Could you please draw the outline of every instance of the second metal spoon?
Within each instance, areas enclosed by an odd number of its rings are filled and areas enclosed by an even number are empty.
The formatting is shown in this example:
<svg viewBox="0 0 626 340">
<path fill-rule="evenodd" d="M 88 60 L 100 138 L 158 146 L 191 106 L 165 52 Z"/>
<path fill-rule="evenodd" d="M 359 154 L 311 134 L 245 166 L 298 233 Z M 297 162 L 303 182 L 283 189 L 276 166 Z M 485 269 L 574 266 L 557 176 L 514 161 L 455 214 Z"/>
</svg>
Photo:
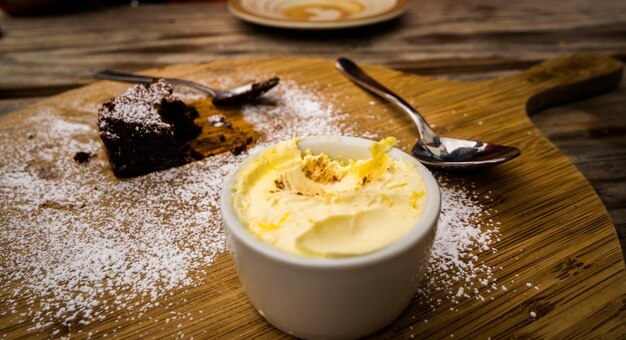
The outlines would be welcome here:
<svg viewBox="0 0 626 340">
<path fill-rule="evenodd" d="M 520 150 L 515 147 L 470 140 L 452 138 L 438 136 L 418 111 L 403 99 L 368 75 L 353 62 L 346 58 L 338 58 L 335 63 L 336 68 L 356 84 L 393 103 L 409 114 L 416 125 L 420 135 L 420 139 L 413 147 L 412 154 L 421 162 L 432 167 L 454 169 L 464 169 L 491 166 L 503 163 L 520 155 Z"/>
<path fill-rule="evenodd" d="M 111 80 L 132 83 L 151 83 L 158 79 L 163 79 L 171 84 L 187 86 L 206 93 L 211 97 L 214 105 L 239 105 L 252 101 L 266 92 L 275 86 L 279 83 L 279 78 L 275 77 L 263 81 L 251 83 L 226 91 L 213 89 L 201 84 L 187 80 L 175 78 L 168 78 L 147 76 L 118 71 L 108 70 L 103 70 L 94 74 L 95 78 L 100 79 Z"/>
</svg>

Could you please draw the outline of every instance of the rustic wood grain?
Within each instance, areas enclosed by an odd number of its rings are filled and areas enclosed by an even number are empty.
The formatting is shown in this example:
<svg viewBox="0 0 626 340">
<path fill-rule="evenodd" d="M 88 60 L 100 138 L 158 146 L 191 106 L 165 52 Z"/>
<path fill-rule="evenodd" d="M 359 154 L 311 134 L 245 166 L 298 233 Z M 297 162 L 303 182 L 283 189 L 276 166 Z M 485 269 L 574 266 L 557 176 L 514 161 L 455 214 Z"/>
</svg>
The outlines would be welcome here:
<svg viewBox="0 0 626 340">
<path fill-rule="evenodd" d="M 592 51 L 626 58 L 626 3 L 622 1 L 601 0 L 590 2 L 582 0 L 552 2 L 539 0 L 513 2 L 505 0 L 469 1 L 443 0 L 412 1 L 407 13 L 397 20 L 373 26 L 335 32 L 307 32 L 273 29 L 244 23 L 228 13 L 225 3 L 202 3 L 158 5 L 141 3 L 138 9 L 127 6 L 105 8 L 100 11 L 36 18 L 20 18 L 0 17 L 0 25 L 5 35 L 0 41 L 0 97 L 48 95 L 91 82 L 91 74 L 102 68 L 137 70 L 166 65 L 253 56 L 280 56 L 291 54 L 329 58 L 345 55 L 365 62 L 423 74 L 458 73 L 475 71 L 520 69 L 557 55 L 579 51 Z"/>
<path fill-rule="evenodd" d="M 583 86 L 593 93 L 617 84 L 623 66 L 616 60 L 598 56 L 580 55 L 548 63 L 520 74 L 498 79 L 473 82 L 457 82 L 409 75 L 378 67 L 365 67 L 374 77 L 391 86 L 411 102 L 417 103 L 424 115 L 446 135 L 480 139 L 519 146 L 523 153 L 519 158 L 483 173 L 457 175 L 458 184 L 473 180 L 480 195 L 490 192 L 493 207 L 499 213 L 494 217 L 502 223 L 500 240 L 495 246 L 499 252 L 477 254 L 492 268 L 504 268 L 493 273 L 499 282 L 507 282 L 508 292 L 485 293 L 486 302 L 469 300 L 453 306 L 446 302 L 435 310 L 415 299 L 401 317 L 380 333 L 379 337 L 448 337 L 452 334 L 458 338 L 517 337 L 591 338 L 601 336 L 613 338 L 625 335 L 623 296 L 626 292 L 626 274 L 615 230 L 602 203 L 586 179 L 533 125 L 526 113 L 527 102 L 534 97 L 531 108 L 538 109 L 540 104 L 549 104 L 553 94 L 564 100 L 581 93 Z M 91 325 L 75 325 L 68 335 L 83 335 L 88 332 L 133 337 L 174 336 L 179 332 L 196 337 L 220 337 L 285 336 L 265 322 L 253 309 L 238 281 L 229 254 L 224 254 L 209 268 L 210 274 L 199 288 L 177 292 L 162 301 L 161 306 L 174 303 L 172 309 L 179 313 L 195 312 L 201 309 L 211 312 L 180 327 L 164 323 L 170 312 L 166 307 L 158 307 L 146 312 L 153 319 L 131 319 L 138 316 L 136 311 L 129 310 Z M 332 62 L 309 59 L 275 58 L 266 60 L 223 61 L 209 64 L 176 66 L 150 71 L 164 75 L 179 75 L 211 82 L 216 76 L 234 69 L 243 74 L 272 71 L 281 77 L 303 83 L 318 81 L 325 97 L 337 107 L 350 110 L 348 120 L 359 125 L 359 132 L 373 131 L 383 135 L 396 135 L 402 142 L 400 147 L 407 151 L 417 136 L 407 117 L 385 104 L 370 106 L 369 102 L 376 99 L 350 83 L 333 69 Z M 3 133 L 20 133 L 37 127 L 24 127 L 21 119 L 44 107 L 58 108 L 68 116 L 76 115 L 94 120 L 95 113 L 68 111 L 67 103 L 76 100 L 93 105 L 119 92 L 125 86 L 108 82 L 99 82 L 49 99 L 1 118 Z M 37 335 L 28 331 L 29 324 L 8 316 L 0 317 L 1 331 L 10 337 L 31 336 L 47 336 L 47 329 Z M 379 116 L 379 121 L 360 118 L 363 114 Z M 539 290 L 527 288 L 525 282 L 532 282 Z M 236 112 L 223 112 L 238 121 Z M 529 317 L 530 310 L 537 313 L 536 319 Z M 212 110 L 209 105 L 201 111 Z M 451 181 L 456 175 L 448 174 Z"/>
<path fill-rule="evenodd" d="M 626 259 L 626 79 L 623 79 L 619 88 L 612 92 L 586 100 L 545 110 L 531 116 L 532 122 L 570 159 L 589 181 L 603 201 L 610 214 L 620 239 L 623 254 Z"/>
</svg>

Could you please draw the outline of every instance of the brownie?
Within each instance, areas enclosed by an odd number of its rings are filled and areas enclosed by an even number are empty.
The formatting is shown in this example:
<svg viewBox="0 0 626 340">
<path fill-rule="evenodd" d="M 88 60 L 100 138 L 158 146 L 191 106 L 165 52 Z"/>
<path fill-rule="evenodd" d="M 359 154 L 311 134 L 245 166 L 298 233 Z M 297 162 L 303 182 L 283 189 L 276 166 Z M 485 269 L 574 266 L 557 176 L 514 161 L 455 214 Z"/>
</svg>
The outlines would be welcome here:
<svg viewBox="0 0 626 340">
<path fill-rule="evenodd" d="M 121 95 L 103 103 L 98 114 L 98 124 L 101 138 L 106 148 L 109 161 L 116 176 L 121 177 L 136 176 L 167 168 L 185 163 L 189 152 L 186 142 L 198 136 L 202 129 L 193 122 L 199 116 L 195 108 L 188 106 L 172 95 L 173 87 L 162 79 L 149 84 L 133 86 Z"/>
<path fill-rule="evenodd" d="M 80 152 L 76 152 L 73 158 L 74 160 L 75 161 L 80 164 L 88 162 L 92 155 L 91 153 L 82 151 L 78 151 Z"/>
</svg>

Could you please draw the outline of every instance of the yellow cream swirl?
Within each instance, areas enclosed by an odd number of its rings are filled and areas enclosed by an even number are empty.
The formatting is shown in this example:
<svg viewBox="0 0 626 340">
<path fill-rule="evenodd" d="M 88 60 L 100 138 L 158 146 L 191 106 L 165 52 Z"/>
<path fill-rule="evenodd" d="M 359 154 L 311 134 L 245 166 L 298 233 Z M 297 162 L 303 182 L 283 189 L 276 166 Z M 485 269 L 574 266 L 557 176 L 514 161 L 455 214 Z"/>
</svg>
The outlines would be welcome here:
<svg viewBox="0 0 626 340">
<path fill-rule="evenodd" d="M 343 257 L 363 255 L 380 249 L 401 238 L 415 225 L 423 209 L 426 194 L 424 182 L 415 165 L 411 161 L 389 157 L 388 152 L 396 142 L 396 138 L 388 137 L 370 146 L 371 158 L 363 160 L 344 162 L 332 159 L 325 153 L 314 155 L 308 150 L 303 153 L 298 147 L 296 139 L 283 142 L 263 152 L 238 172 L 234 200 L 235 210 L 239 218 L 251 233 L 263 241 L 292 254 L 317 257 Z"/>
</svg>

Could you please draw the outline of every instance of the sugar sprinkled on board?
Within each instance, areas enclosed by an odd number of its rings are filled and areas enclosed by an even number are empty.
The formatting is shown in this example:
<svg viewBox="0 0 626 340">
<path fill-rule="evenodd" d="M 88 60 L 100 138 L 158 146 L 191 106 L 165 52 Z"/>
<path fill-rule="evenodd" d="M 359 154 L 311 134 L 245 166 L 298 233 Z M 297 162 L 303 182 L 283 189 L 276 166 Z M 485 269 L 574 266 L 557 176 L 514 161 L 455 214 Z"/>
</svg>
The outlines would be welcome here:
<svg viewBox="0 0 626 340">
<path fill-rule="evenodd" d="M 56 111 L 43 109 L 23 126 L 38 125 L 37 131 L 18 136 L 0 133 L 0 152 L 6 159 L 0 163 L 0 207 L 5 213 L 0 216 L 0 241 L 4 245 L 0 268 L 0 288 L 12 291 L 12 297 L 0 303 L 5 310 L 14 313 L 26 303 L 29 311 L 23 316 L 31 319 L 32 329 L 44 329 L 58 323 L 71 328 L 72 323 L 86 324 L 103 319 L 121 310 L 138 309 L 141 313 L 159 306 L 158 299 L 172 295 L 174 290 L 199 284 L 197 279 L 226 247 L 218 210 L 219 196 L 224 177 L 247 155 L 221 154 L 175 168 L 121 181 L 113 179 L 111 173 L 95 170 L 109 167 L 104 157 L 96 157 L 81 165 L 71 158 L 79 151 L 101 156 L 105 153 L 97 137 L 95 122 L 63 117 Z M 489 251 L 498 231 L 496 227 L 475 223 L 483 209 L 474 199 L 470 189 L 448 185 L 440 177 L 444 204 L 432 256 L 421 291 L 421 298 L 434 305 L 439 303 L 435 297 L 426 295 L 428 290 L 444 290 L 453 301 L 478 295 L 481 286 L 494 287 L 491 268 L 479 262 L 476 252 Z M 294 82 L 286 81 L 267 95 L 265 103 L 243 106 L 243 117 L 265 136 L 249 153 L 280 140 L 310 135 L 331 134 L 354 135 L 353 126 L 344 124 L 343 115 L 314 91 L 302 88 Z M 359 135 L 371 138 L 381 137 L 370 133 Z M 82 183 L 108 183 L 89 187 Z M 11 147 L 12 142 L 23 147 Z M 169 303 L 167 309 L 176 307 Z"/>
<path fill-rule="evenodd" d="M 351 133 L 350 128 L 341 123 L 343 115 L 335 114 L 333 105 L 325 102 L 314 92 L 302 92 L 294 81 L 285 81 L 275 90 L 278 96 L 275 102 L 265 105 L 250 105 L 244 106 L 243 111 L 244 118 L 257 128 L 267 133 L 269 137 L 280 136 L 284 139 L 314 135 L 326 135 Z M 324 123 L 320 124 L 321 119 Z"/>
<path fill-rule="evenodd" d="M 484 222 L 482 218 L 488 210 L 476 199 L 469 185 L 459 185 L 448 183 L 445 177 L 439 176 L 442 198 L 442 205 L 437 232 L 423 282 L 418 289 L 418 296 L 421 301 L 434 309 L 446 303 L 456 304 L 465 299 L 471 298 L 484 301 L 483 291 L 492 292 L 498 288 L 495 281 L 492 268 L 481 261 L 480 254 L 495 251 L 494 244 L 498 239 L 499 229 L 491 218 Z"/>
<path fill-rule="evenodd" d="M 98 133 L 88 125 L 64 122 L 52 114 L 44 113 L 33 117 L 42 131 L 54 131 L 55 126 L 63 126 L 66 134 L 40 133 L 30 143 L 20 141 L 21 149 L 3 147 L 2 153 L 11 161 L 3 164 L 0 179 L 1 209 L 8 213 L 1 217 L 4 231 L 0 237 L 5 255 L 0 274 L 3 288 L 11 287 L 14 298 L 25 297 L 28 305 L 38 304 L 42 310 L 31 315 L 36 328 L 48 326 L 49 319 L 67 324 L 90 322 L 104 315 L 101 307 L 104 299 L 111 299 L 110 312 L 132 307 L 135 298 L 156 299 L 172 289 L 192 285 L 191 272 L 211 263 L 216 255 L 224 250 L 224 242 L 215 207 L 223 178 L 239 158 L 222 155 L 200 162 L 123 181 L 113 181 L 103 172 L 93 170 L 109 166 L 102 158 L 80 165 L 75 163 L 70 155 L 81 149 L 102 155 L 104 151 L 99 143 L 87 136 Z M 170 201 L 176 201 L 191 208 L 179 211 Z M 42 162 L 49 155 L 59 155 L 55 160 Z M 82 183 L 108 183 L 104 185 L 88 186 Z M 170 223 L 165 224 L 162 216 L 168 215 Z"/>
<path fill-rule="evenodd" d="M 3 252 L 0 267 L 0 288 L 12 291 L 12 298 L 1 302 L 8 311 L 16 311 L 24 297 L 27 306 L 38 306 L 39 310 L 30 314 L 34 329 L 46 328 L 54 322 L 68 326 L 74 323 L 86 324 L 121 310 L 137 308 L 142 311 L 157 306 L 156 300 L 170 294 L 172 290 L 197 285 L 197 279 L 226 247 L 219 214 L 219 197 L 224 178 L 246 156 L 227 153 L 214 156 L 182 166 L 129 179 L 117 180 L 107 170 L 108 164 L 104 157 L 96 157 L 82 165 L 73 161 L 76 151 L 102 156 L 105 152 L 97 137 L 98 133 L 95 122 L 63 117 L 52 109 L 43 109 L 23 123 L 24 127 L 37 126 L 37 131 L 31 134 L 25 127 L 23 135 L 0 133 L 0 152 L 5 159 L 0 164 L 0 203 Z M 332 105 L 324 103 L 317 95 L 290 82 L 285 83 L 267 96 L 272 105 L 250 105 L 243 108 L 244 114 L 266 138 L 251 151 L 294 136 L 326 134 L 351 134 L 351 128 L 340 123 L 340 115 L 334 114 Z M 104 183 L 95 186 L 83 183 Z"/>
</svg>

